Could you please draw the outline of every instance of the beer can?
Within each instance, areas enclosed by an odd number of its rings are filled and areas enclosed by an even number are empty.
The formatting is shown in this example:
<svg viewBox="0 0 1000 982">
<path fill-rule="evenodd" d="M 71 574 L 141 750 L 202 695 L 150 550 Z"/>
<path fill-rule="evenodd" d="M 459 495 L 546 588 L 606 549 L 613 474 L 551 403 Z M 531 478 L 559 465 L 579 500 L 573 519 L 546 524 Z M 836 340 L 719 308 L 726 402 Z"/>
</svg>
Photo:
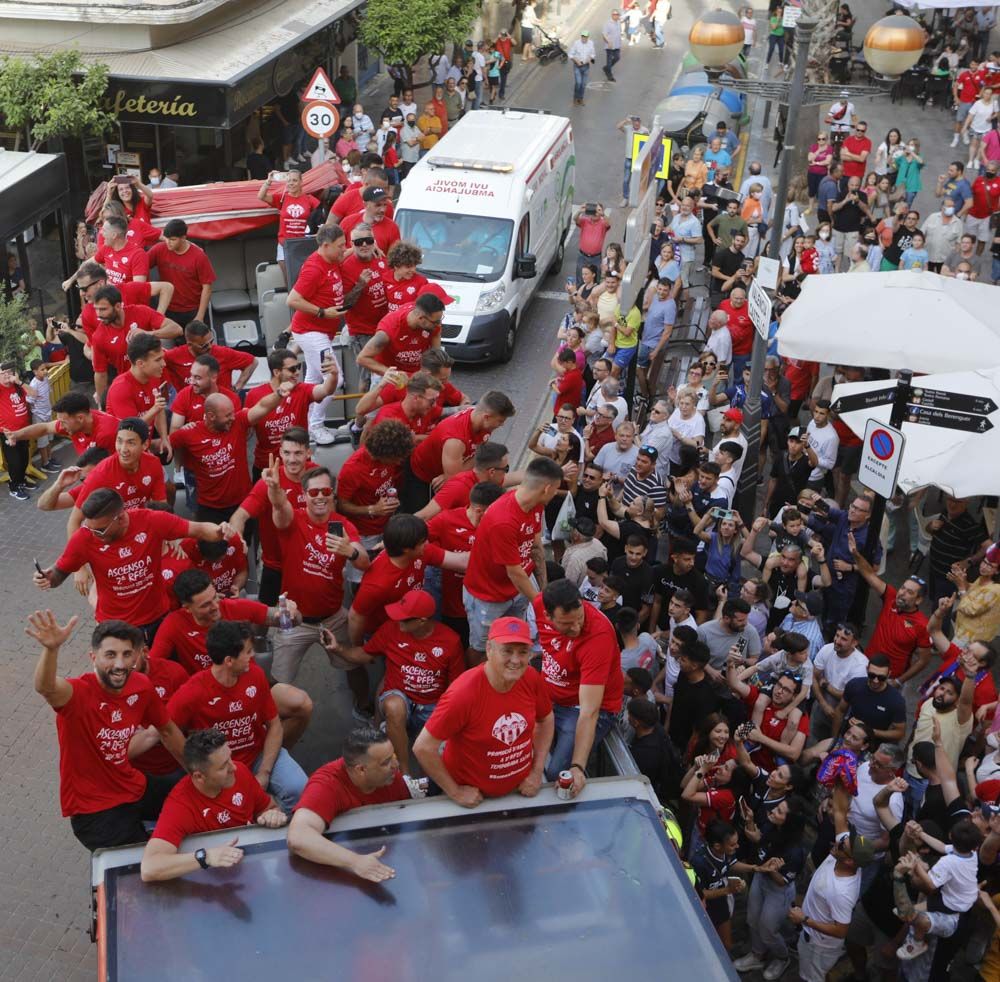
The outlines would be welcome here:
<svg viewBox="0 0 1000 982">
<path fill-rule="evenodd" d="M 563 770 L 558 775 L 555 789 L 557 798 L 561 800 L 569 800 L 572 796 L 572 790 L 574 782 L 572 771 L 568 770 Z"/>
</svg>

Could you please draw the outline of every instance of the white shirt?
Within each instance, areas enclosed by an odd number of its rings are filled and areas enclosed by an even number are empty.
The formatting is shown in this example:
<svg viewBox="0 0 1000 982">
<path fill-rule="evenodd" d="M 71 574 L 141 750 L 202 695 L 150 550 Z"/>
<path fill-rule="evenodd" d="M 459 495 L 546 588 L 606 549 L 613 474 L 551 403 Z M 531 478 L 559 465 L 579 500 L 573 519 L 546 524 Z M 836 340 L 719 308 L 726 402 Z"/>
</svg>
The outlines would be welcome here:
<svg viewBox="0 0 1000 982">
<path fill-rule="evenodd" d="M 848 655 L 844 657 L 839 656 L 832 642 L 824 645 L 817 653 L 814 663 L 815 668 L 823 671 L 824 677 L 831 687 L 842 693 L 848 681 L 854 678 L 864 678 L 867 674 L 868 658 L 863 652 L 856 648 Z"/>
<path fill-rule="evenodd" d="M 447 77 L 451 66 L 451 62 L 447 55 L 442 53 L 442 54 L 431 59 L 434 84 L 443 85 Z"/>
<path fill-rule="evenodd" d="M 929 869 L 929 877 L 939 888 L 941 900 L 949 910 L 959 913 L 969 910 L 978 899 L 978 858 L 975 852 L 965 857 L 956 853 L 953 846 L 949 845 L 945 854 Z"/>
<path fill-rule="evenodd" d="M 412 114 L 416 120 L 422 113 L 415 102 L 407 103 L 400 101 L 399 109 L 403 116 L 404 121 L 406 120 L 407 116 Z"/>
<path fill-rule="evenodd" d="M 746 460 L 748 444 L 747 440 L 741 430 L 734 436 L 722 436 L 720 431 L 715 445 L 717 450 L 719 444 L 726 442 L 733 442 L 742 446 L 744 452 L 739 459 L 734 462 L 732 468 L 728 473 L 732 475 L 734 482 L 738 485 L 743 466 Z"/>
<path fill-rule="evenodd" d="M 983 135 L 991 129 L 991 118 L 998 110 L 998 101 L 995 97 L 991 102 L 985 103 L 979 98 L 974 102 L 968 112 L 969 126 L 976 134 Z"/>
<path fill-rule="evenodd" d="M 569 58 L 575 63 L 579 63 L 589 66 L 590 63 L 596 60 L 596 51 L 593 43 L 589 38 L 585 41 L 578 39 L 570 46 L 568 53 Z"/>
<path fill-rule="evenodd" d="M 679 409 L 675 409 L 668 420 L 669 426 L 683 437 L 689 439 L 705 436 L 705 421 L 703 416 L 696 411 L 690 419 L 683 419 Z M 675 440 L 671 447 L 669 456 L 672 463 L 680 464 L 680 449 L 682 445 L 681 440 Z"/>
<path fill-rule="evenodd" d="M 817 465 L 810 473 L 809 480 L 814 482 L 822 480 L 826 473 L 835 466 L 839 444 L 839 437 L 833 425 L 829 422 L 822 428 L 816 426 L 815 421 L 809 421 L 806 434 L 809 445 L 817 455 L 818 461 Z"/>
<path fill-rule="evenodd" d="M 619 396 L 614 399 L 608 400 L 601 391 L 601 383 L 597 382 L 593 387 L 586 403 L 586 409 L 595 413 L 602 405 L 609 404 L 616 408 L 616 416 L 612 426 L 616 429 L 628 416 L 628 406 L 623 397 Z"/>
<path fill-rule="evenodd" d="M 849 821 L 857 833 L 873 839 L 879 838 L 887 831 L 878 817 L 873 803 L 876 795 L 885 787 L 874 782 L 870 775 L 870 762 L 865 762 L 857 769 L 857 796 L 852 798 L 849 811 Z M 902 794 L 895 792 L 890 796 L 888 808 L 898 821 L 902 821 L 904 809 L 904 800 Z"/>
<path fill-rule="evenodd" d="M 720 365 L 728 365 L 732 360 L 732 339 L 727 325 L 711 331 L 706 342 L 705 350 L 710 351 L 715 354 Z"/>
<path fill-rule="evenodd" d="M 481 52 L 477 50 L 472 55 L 474 71 L 474 80 L 480 82 L 484 81 L 484 75 L 486 63 L 485 58 Z"/>
<path fill-rule="evenodd" d="M 831 107 L 828 114 L 831 119 L 829 126 L 831 131 L 841 133 L 849 133 L 853 127 L 853 119 L 856 114 L 854 104 L 848 101 L 846 105 L 846 111 L 838 118 L 834 114 L 839 112 L 844 105 L 842 101 L 838 100 Z"/>
<path fill-rule="evenodd" d="M 801 908 L 807 919 L 822 923 L 850 924 L 853 912 L 860 896 L 861 876 L 859 871 L 844 877 L 835 875 L 836 857 L 828 855 L 811 880 Z M 809 937 L 809 942 L 829 951 L 842 950 L 845 940 L 828 936 L 806 926 L 805 931 Z"/>
<path fill-rule="evenodd" d="M 669 471 L 669 453 L 674 440 L 668 423 L 665 419 L 662 423 L 649 423 L 639 436 L 640 446 L 645 445 L 656 447 L 658 454 L 656 466 L 656 475 L 663 483 Z"/>
<path fill-rule="evenodd" d="M 802 678 L 804 688 L 808 689 L 812 686 L 813 663 L 808 659 L 801 665 L 793 664 L 789 661 L 785 651 L 780 651 L 758 661 L 756 667 L 759 674 L 769 674 L 775 677 L 787 671 L 797 675 Z"/>
</svg>

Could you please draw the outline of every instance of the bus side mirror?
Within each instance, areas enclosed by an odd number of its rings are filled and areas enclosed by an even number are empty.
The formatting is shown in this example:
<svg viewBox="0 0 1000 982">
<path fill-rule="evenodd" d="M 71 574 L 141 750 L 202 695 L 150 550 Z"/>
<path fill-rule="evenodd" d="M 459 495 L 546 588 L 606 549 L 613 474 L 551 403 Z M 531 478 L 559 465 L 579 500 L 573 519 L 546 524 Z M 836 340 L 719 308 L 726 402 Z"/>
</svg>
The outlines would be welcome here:
<svg viewBox="0 0 1000 982">
<path fill-rule="evenodd" d="M 528 279 L 536 277 L 537 273 L 536 260 L 535 254 L 525 253 L 515 258 L 514 271 L 514 278 L 523 278 Z"/>
</svg>

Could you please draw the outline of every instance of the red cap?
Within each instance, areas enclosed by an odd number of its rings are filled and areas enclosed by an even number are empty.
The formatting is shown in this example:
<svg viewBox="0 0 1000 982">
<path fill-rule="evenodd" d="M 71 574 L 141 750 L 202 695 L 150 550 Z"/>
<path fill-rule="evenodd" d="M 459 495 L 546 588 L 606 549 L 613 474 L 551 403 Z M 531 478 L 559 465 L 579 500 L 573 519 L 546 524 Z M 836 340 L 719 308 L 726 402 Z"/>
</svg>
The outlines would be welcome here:
<svg viewBox="0 0 1000 982">
<path fill-rule="evenodd" d="M 434 599 L 428 592 L 416 589 L 406 592 L 398 602 L 385 605 L 385 612 L 393 621 L 400 621 L 415 618 L 432 618 L 436 611 L 436 603 Z"/>
<path fill-rule="evenodd" d="M 724 412 L 723 417 L 729 419 L 742 423 L 744 419 L 744 415 L 741 409 L 735 407 L 731 407 Z"/>
<path fill-rule="evenodd" d="M 455 298 L 451 296 L 438 284 L 430 281 L 421 288 L 421 295 L 430 293 L 438 297 L 446 306 L 455 302 Z"/>
<path fill-rule="evenodd" d="M 985 555 L 986 561 L 993 565 L 1000 565 L 1000 543 L 995 543 L 989 547 Z"/>
<path fill-rule="evenodd" d="M 515 617 L 506 617 L 495 620 L 491 625 L 488 636 L 489 640 L 505 643 L 516 643 L 531 644 L 530 628 L 527 622 Z"/>
<path fill-rule="evenodd" d="M 975 796 L 981 803 L 992 804 L 1000 801 L 1000 780 L 996 779 L 991 779 L 978 783 L 975 787 L 974 792 Z"/>
</svg>

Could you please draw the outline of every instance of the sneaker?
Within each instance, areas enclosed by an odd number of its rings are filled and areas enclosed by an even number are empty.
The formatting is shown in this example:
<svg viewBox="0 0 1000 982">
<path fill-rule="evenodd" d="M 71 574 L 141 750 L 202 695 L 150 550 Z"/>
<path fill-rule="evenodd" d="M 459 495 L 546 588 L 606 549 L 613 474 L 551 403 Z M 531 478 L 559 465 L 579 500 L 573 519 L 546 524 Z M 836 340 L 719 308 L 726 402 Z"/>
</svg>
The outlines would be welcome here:
<svg viewBox="0 0 1000 982">
<path fill-rule="evenodd" d="M 962 133 L 962 141 L 965 145 L 969 145 L 970 141 L 970 136 L 967 130 Z"/>
<path fill-rule="evenodd" d="M 49 460 L 47 463 L 41 466 L 42 470 L 48 473 L 57 473 L 61 471 L 61 465 L 54 460 Z"/>
<path fill-rule="evenodd" d="M 957 147 L 959 140 L 959 134 L 955 133 L 949 147 L 953 148 Z"/>
<path fill-rule="evenodd" d="M 623 197 L 621 200 L 619 208 L 623 208 L 628 207 L 628 199 Z"/>
<path fill-rule="evenodd" d="M 752 951 L 732 962 L 737 972 L 743 973 L 748 972 L 757 971 L 765 966 L 765 960 L 761 957 Z"/>
<path fill-rule="evenodd" d="M 923 941 L 918 941 L 909 936 L 906 941 L 896 950 L 897 957 L 901 960 L 912 960 L 917 958 L 923 954 L 928 950 L 928 945 Z"/>
<path fill-rule="evenodd" d="M 330 431 L 326 426 L 317 425 L 310 427 L 309 432 L 310 437 L 313 442 L 320 446 L 326 446 L 334 444 L 336 440 L 335 434 Z"/>
<path fill-rule="evenodd" d="M 9 489 L 9 496 L 20 501 L 26 501 L 30 500 L 29 495 L 20 487 L 11 486 Z"/>
<path fill-rule="evenodd" d="M 22 483 L 21 488 L 29 492 L 38 488 L 38 483 L 34 478 L 26 477 L 23 484 Z"/>
<path fill-rule="evenodd" d="M 768 963 L 763 973 L 763 978 L 769 982 L 776 982 L 785 972 L 789 965 L 789 959 L 775 959 Z"/>
</svg>

